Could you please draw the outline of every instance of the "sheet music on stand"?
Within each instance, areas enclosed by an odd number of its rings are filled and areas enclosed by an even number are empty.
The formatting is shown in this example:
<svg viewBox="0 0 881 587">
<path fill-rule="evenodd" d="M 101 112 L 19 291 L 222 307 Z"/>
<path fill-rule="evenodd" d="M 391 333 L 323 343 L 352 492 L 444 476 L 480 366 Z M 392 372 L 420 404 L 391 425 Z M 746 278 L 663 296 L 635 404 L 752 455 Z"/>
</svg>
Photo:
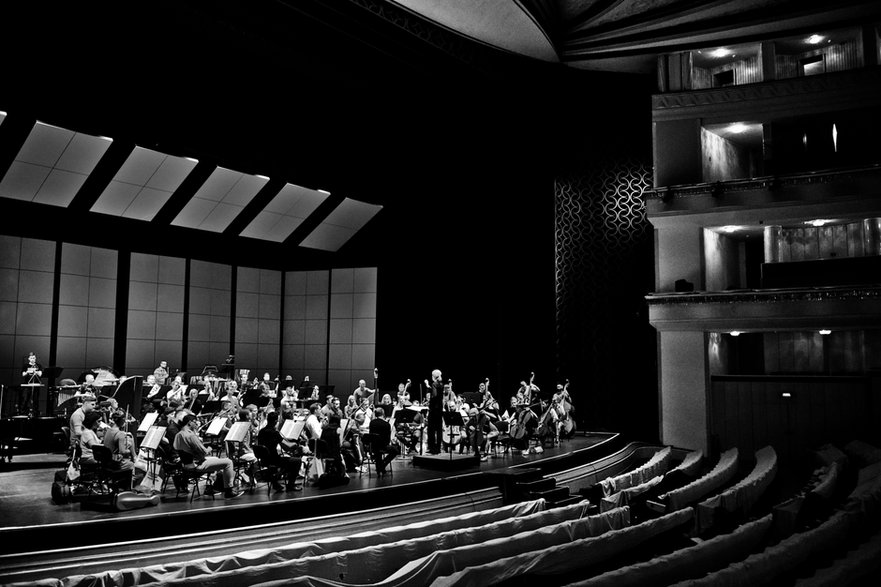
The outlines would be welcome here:
<svg viewBox="0 0 881 587">
<path fill-rule="evenodd" d="M 288 440 L 297 440 L 305 427 L 305 419 L 287 419 L 284 423 L 280 432 L 282 437 Z"/>
<path fill-rule="evenodd" d="M 148 412 L 144 417 L 138 427 L 137 432 L 147 432 L 150 427 L 153 426 L 159 415 L 159 412 Z"/>
<path fill-rule="evenodd" d="M 156 450 L 165 434 L 166 427 L 162 426 L 151 426 L 140 446 L 143 449 Z"/>
<path fill-rule="evenodd" d="M 211 422 L 205 434 L 215 436 L 219 436 L 227 419 L 227 418 L 220 416 L 216 416 Z"/>
<path fill-rule="evenodd" d="M 248 432 L 250 428 L 250 422 L 243 422 L 239 421 L 234 423 L 230 428 L 224 440 L 227 442 L 240 442 L 244 441 L 245 436 Z"/>
</svg>

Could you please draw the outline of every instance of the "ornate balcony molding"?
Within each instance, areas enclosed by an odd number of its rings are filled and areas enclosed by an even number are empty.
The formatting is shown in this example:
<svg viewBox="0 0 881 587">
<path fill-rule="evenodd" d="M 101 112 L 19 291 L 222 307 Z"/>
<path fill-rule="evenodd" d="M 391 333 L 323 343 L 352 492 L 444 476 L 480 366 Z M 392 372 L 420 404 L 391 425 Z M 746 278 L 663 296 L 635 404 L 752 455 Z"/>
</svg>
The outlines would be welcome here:
<svg viewBox="0 0 881 587">
<path fill-rule="evenodd" d="M 739 180 L 721 181 L 710 183 L 679 185 L 663 187 L 645 192 L 647 199 L 658 199 L 666 202 L 672 199 L 690 198 L 712 196 L 716 197 L 727 193 L 767 191 L 775 192 L 787 187 L 818 185 L 840 182 L 853 182 L 860 178 L 875 176 L 881 176 L 881 164 L 871 166 L 839 170 L 826 170 L 794 175 L 768 176 Z"/>
<path fill-rule="evenodd" d="M 649 306 L 700 304 L 724 304 L 810 302 L 881 300 L 881 286 L 865 286 L 843 287 L 831 287 L 764 290 L 743 290 L 719 292 L 657 293 L 650 294 L 645 297 Z"/>
<path fill-rule="evenodd" d="M 852 92 L 865 92 L 868 85 L 881 83 L 881 68 L 867 68 L 824 75 L 777 80 L 739 86 L 652 95 L 652 108 L 655 113 L 663 116 L 662 112 L 705 107 L 729 106 L 741 102 L 796 97 L 802 97 L 808 94 L 845 91 Z"/>
</svg>

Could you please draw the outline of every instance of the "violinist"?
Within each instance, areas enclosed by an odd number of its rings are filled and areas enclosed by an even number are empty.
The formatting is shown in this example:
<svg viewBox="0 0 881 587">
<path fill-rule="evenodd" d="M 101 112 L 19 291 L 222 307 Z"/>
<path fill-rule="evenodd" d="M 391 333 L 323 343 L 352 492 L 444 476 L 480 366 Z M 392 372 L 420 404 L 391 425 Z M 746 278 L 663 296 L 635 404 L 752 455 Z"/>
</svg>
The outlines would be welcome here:
<svg viewBox="0 0 881 587">
<path fill-rule="evenodd" d="M 270 412 L 266 418 L 266 425 L 258 434 L 258 443 L 268 449 L 270 459 L 268 464 L 285 471 L 286 486 L 282 487 L 278 481 L 274 481 L 273 488 L 277 491 L 283 490 L 288 491 L 301 490 L 303 486 L 299 479 L 302 462 L 300 456 L 302 452 L 298 443 L 283 438 L 277 428 L 279 416 L 277 412 Z"/>
<path fill-rule="evenodd" d="M 354 395 L 349 395 L 347 400 L 347 404 L 344 409 L 345 417 L 348 418 L 353 418 L 356 411 L 358 411 L 359 407 L 356 402 Z"/>
<path fill-rule="evenodd" d="M 182 406 L 184 402 L 187 386 L 182 383 L 182 375 L 178 375 L 174 377 L 171 389 L 166 393 L 166 400 L 169 405 L 173 405 Z"/>
<path fill-rule="evenodd" d="M 113 458 L 110 465 L 111 469 L 117 471 L 131 471 L 133 475 L 129 487 L 139 487 L 146 474 L 146 469 L 135 469 L 133 458 L 133 439 L 131 434 L 123 431 L 126 421 L 124 413 L 114 413 L 109 420 L 109 427 L 104 431 L 103 445 L 111 451 Z"/>
<path fill-rule="evenodd" d="M 246 471 L 241 475 L 247 484 L 256 475 L 257 459 L 251 446 L 252 439 L 257 437 L 257 425 L 260 422 L 254 422 L 257 417 L 257 407 L 252 405 L 247 408 L 239 411 L 238 416 L 239 421 L 246 422 L 250 424 L 248 432 L 246 432 L 243 439 L 238 444 L 236 455 L 238 460 L 244 462 Z M 228 454 L 233 453 L 229 449 Z"/>
</svg>

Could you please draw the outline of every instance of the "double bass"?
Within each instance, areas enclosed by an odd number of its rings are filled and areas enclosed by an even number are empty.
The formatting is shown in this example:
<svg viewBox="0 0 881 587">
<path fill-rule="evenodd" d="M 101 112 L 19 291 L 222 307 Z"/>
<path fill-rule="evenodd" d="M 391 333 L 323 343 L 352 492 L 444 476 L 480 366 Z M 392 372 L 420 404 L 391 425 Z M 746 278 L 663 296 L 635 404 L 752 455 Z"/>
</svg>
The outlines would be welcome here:
<svg viewBox="0 0 881 587">
<path fill-rule="evenodd" d="M 557 409 L 560 417 L 559 426 L 559 432 L 561 436 L 571 436 L 575 429 L 576 424 L 572 415 L 574 410 L 570 401 L 568 391 L 569 380 L 566 379 Z"/>
</svg>

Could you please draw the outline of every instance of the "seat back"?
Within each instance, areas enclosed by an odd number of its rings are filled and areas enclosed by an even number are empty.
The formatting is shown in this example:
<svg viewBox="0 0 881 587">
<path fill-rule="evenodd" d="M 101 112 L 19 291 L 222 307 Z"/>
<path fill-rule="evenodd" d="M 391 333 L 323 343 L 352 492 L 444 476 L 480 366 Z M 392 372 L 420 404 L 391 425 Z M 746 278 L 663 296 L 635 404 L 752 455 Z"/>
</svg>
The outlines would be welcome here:
<svg viewBox="0 0 881 587">
<path fill-rule="evenodd" d="M 257 459 L 261 466 L 269 465 L 272 461 L 271 453 L 269 448 L 263 445 L 255 444 L 252 448 Z"/>
<path fill-rule="evenodd" d="M 113 459 L 113 455 L 111 449 L 101 444 L 96 444 L 91 447 L 95 461 L 99 464 L 100 467 L 108 467 Z"/>
<path fill-rule="evenodd" d="M 195 466 L 195 462 L 194 458 L 192 454 L 183 450 L 178 450 L 178 454 L 180 458 L 181 464 L 186 467 Z"/>
</svg>

